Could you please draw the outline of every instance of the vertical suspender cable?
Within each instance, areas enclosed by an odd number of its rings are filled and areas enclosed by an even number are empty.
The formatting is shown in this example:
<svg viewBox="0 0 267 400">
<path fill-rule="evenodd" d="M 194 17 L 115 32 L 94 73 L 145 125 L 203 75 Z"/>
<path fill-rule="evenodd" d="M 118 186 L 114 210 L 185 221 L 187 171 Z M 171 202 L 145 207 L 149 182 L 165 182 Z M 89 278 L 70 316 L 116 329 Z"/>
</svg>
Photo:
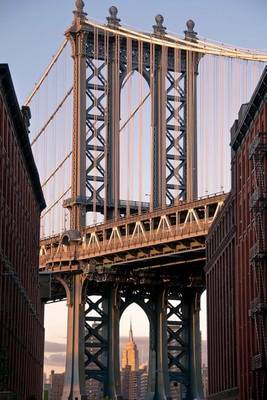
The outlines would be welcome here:
<svg viewBox="0 0 267 400">
<path fill-rule="evenodd" d="M 154 192 L 153 188 L 154 178 L 153 179 L 154 173 L 154 149 L 155 145 L 154 140 L 154 117 L 155 119 L 154 112 L 154 99 L 155 93 L 154 89 L 155 69 L 155 45 L 152 43 L 150 43 L 150 86 L 151 102 L 150 125 L 150 144 L 151 142 L 150 148 L 151 153 L 150 158 L 151 162 L 150 169 L 150 211 L 153 211 L 154 205 Z"/>
<path fill-rule="evenodd" d="M 108 130 L 108 115 L 109 111 L 108 106 L 108 101 L 110 93 L 109 92 L 109 67 L 110 69 L 109 62 L 109 34 L 106 30 L 104 33 L 104 55 L 106 67 L 105 70 L 106 75 L 105 92 L 106 99 L 105 110 L 105 131 L 104 142 L 104 160 L 105 164 L 104 173 L 104 188 L 107 188 L 107 172 L 108 168 L 107 161 L 107 152 Z M 106 221 L 107 217 L 107 192 L 108 191 L 104 190 L 104 218 Z"/>
<path fill-rule="evenodd" d="M 189 114 L 190 108 L 189 101 L 190 101 L 189 97 L 189 93 L 191 93 L 190 81 L 189 70 L 190 72 L 191 62 L 191 52 L 187 50 L 186 53 L 186 92 L 185 90 L 186 96 L 186 198 L 188 201 L 191 196 L 192 190 L 191 163 L 192 165 L 192 146 L 191 133 L 192 135 L 190 120 L 191 119 Z"/>
<path fill-rule="evenodd" d="M 130 214 L 130 201 L 131 191 L 133 187 L 132 177 L 133 175 L 132 165 L 133 165 L 132 157 L 133 147 L 133 140 L 132 136 L 133 132 L 132 126 L 133 128 L 132 118 L 127 127 L 127 133 L 126 131 L 127 139 L 127 177 L 126 175 L 127 183 L 127 196 L 126 211 L 126 215 L 129 216 Z M 132 99 L 132 77 L 128 78 L 132 72 L 132 39 L 127 38 L 127 74 L 126 79 L 130 78 L 129 79 L 126 86 L 127 94 L 127 111 L 128 111 L 127 115 L 129 116 L 131 115 Z"/>
<path fill-rule="evenodd" d="M 97 137 L 97 129 L 98 125 L 97 116 L 97 98 L 98 92 L 97 88 L 98 66 L 99 61 L 98 58 L 98 29 L 94 28 L 94 48 L 93 71 L 93 85 L 94 89 L 93 100 L 93 113 L 94 117 L 93 124 L 93 134 L 92 132 L 93 138 L 93 166 L 92 170 L 93 176 L 93 223 L 96 224 L 97 220 L 96 206 L 97 198 L 96 194 L 97 190 L 97 149 L 96 145 Z"/>
<path fill-rule="evenodd" d="M 139 171 L 138 176 L 138 201 L 139 199 L 138 208 L 138 212 L 140 215 L 141 211 L 142 194 L 143 184 L 144 167 L 143 162 L 143 105 L 142 105 L 139 110 L 139 122 L 138 153 L 138 167 Z M 139 85 L 140 89 L 139 96 L 139 101 L 140 103 L 143 99 L 143 43 L 140 41 L 138 41 L 138 70 L 140 75 L 139 76 Z"/>
<path fill-rule="evenodd" d="M 113 154 L 114 176 L 113 174 L 114 180 L 114 196 L 115 218 L 119 217 L 118 211 L 119 201 L 118 197 L 119 193 L 119 151 L 119 114 L 120 90 L 119 86 L 120 72 L 120 36 L 116 34 L 115 39 L 115 55 L 114 88 L 113 97 L 114 95 L 115 112 L 113 116 L 114 136 L 113 135 L 114 141 Z"/>
<path fill-rule="evenodd" d="M 168 59 L 168 49 L 166 46 L 162 46 L 161 71 L 161 90 L 158 92 L 160 97 L 158 99 L 160 110 L 160 130 L 159 134 L 160 140 L 160 144 L 159 148 L 161 152 L 161 180 L 162 178 L 161 187 L 161 202 L 163 209 L 166 205 L 166 105 L 167 101 L 166 84 L 167 67 Z"/>
<path fill-rule="evenodd" d="M 220 69 L 219 73 L 220 83 L 220 88 L 219 93 L 221 93 L 221 99 L 222 103 L 221 110 L 221 119 L 220 140 L 221 144 L 220 159 L 221 164 L 220 165 L 220 180 L 221 190 L 224 191 L 225 187 L 225 173 L 224 169 L 225 157 L 225 151 L 229 151 L 228 146 L 226 148 L 225 137 L 225 113 L 225 59 L 221 58 L 220 59 Z M 229 143 L 230 139 L 227 131 L 227 135 L 229 139 L 228 141 Z"/>
<path fill-rule="evenodd" d="M 211 183 L 211 191 L 213 192 L 217 192 L 219 191 L 218 184 L 218 178 L 219 170 L 218 172 L 219 165 L 218 161 L 219 145 L 219 141 L 217 136 L 219 132 L 216 132 L 217 123 L 216 118 L 216 110 L 215 112 L 216 106 L 215 106 L 217 99 L 218 91 L 218 87 L 217 64 L 217 58 L 216 56 L 212 56 L 212 78 L 213 76 L 212 83 L 213 88 L 212 95 L 212 143 L 215 143 L 212 160 L 212 164 L 210 164 L 215 166 L 212 176 Z"/>
<path fill-rule="evenodd" d="M 180 131 L 179 116 L 180 94 L 179 91 L 179 82 L 180 60 L 180 54 L 178 49 L 174 49 L 174 70 L 173 74 L 174 84 L 173 90 L 169 93 L 173 93 L 174 98 L 173 102 L 174 112 L 173 125 L 174 123 L 173 144 L 173 153 L 174 157 L 173 164 L 173 171 L 174 175 L 172 180 L 174 185 L 174 202 L 179 199 L 179 192 L 180 192 L 179 188 L 180 184 L 179 179 L 179 165 L 180 161 L 179 148 L 179 135 Z"/>
</svg>

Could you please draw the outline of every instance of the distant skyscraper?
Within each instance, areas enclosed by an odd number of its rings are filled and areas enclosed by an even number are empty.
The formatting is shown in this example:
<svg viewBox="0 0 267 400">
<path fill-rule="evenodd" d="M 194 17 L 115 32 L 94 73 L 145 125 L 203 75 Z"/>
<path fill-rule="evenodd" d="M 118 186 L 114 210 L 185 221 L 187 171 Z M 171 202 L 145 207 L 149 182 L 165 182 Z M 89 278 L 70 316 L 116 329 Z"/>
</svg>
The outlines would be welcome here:
<svg viewBox="0 0 267 400">
<path fill-rule="evenodd" d="M 122 357 L 122 369 L 129 367 L 131 368 L 131 371 L 137 371 L 139 367 L 139 356 L 137 347 L 135 341 L 134 343 L 132 328 L 132 323 L 130 323 L 129 340 L 123 350 Z"/>
<path fill-rule="evenodd" d="M 145 400 L 148 388 L 148 369 L 147 364 L 142 364 L 140 367 L 139 372 L 140 370 L 140 381 L 139 398 L 141 400 Z"/>
<path fill-rule="evenodd" d="M 140 396 L 141 379 L 141 375 L 143 371 L 139 370 L 139 359 L 138 350 L 133 338 L 132 324 L 130 324 L 129 339 L 125 346 L 123 350 L 122 357 L 122 369 L 121 373 L 122 389 L 122 395 L 124 399 L 131 400 L 139 400 Z"/>
<path fill-rule="evenodd" d="M 53 370 L 51 370 L 50 380 L 51 388 L 49 399 L 50 400 L 61 400 L 63 391 L 64 381 L 64 373 L 55 373 L 55 371 Z"/>
</svg>

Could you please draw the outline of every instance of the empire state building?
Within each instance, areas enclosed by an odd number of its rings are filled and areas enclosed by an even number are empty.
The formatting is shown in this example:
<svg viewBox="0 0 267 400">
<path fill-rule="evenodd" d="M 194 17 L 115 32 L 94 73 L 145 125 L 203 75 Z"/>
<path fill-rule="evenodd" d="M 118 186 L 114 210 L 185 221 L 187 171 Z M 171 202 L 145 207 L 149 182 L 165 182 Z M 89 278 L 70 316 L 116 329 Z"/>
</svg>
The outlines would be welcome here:
<svg viewBox="0 0 267 400">
<path fill-rule="evenodd" d="M 139 357 L 138 350 L 133 338 L 132 323 L 130 323 L 129 338 L 129 339 L 125 346 L 123 350 L 122 357 L 122 361 L 121 363 L 122 369 L 129 369 L 132 371 L 138 371 L 139 367 Z"/>
<path fill-rule="evenodd" d="M 139 358 L 138 351 L 135 341 L 134 343 L 132 328 L 132 324 L 130 324 L 129 339 L 124 348 L 122 353 L 121 368 L 122 397 L 126 400 L 139 400 L 140 394 L 140 386 L 141 372 L 139 369 Z"/>
</svg>

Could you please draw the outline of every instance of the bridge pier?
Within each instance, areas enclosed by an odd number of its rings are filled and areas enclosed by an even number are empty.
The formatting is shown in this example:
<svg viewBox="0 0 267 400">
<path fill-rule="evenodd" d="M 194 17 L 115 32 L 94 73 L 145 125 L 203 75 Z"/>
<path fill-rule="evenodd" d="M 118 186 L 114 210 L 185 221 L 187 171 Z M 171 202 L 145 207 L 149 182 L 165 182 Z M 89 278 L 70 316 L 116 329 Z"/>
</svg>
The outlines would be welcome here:
<svg viewBox="0 0 267 400">
<path fill-rule="evenodd" d="M 200 399 L 204 399 L 201 371 L 201 342 L 200 321 L 199 317 L 200 307 L 200 300 L 201 292 L 197 290 L 193 293 L 191 304 L 190 321 L 191 340 L 190 341 L 191 365 L 191 369 L 190 367 L 191 375 L 190 379 L 191 383 L 191 389 L 193 398 Z"/>
<path fill-rule="evenodd" d="M 168 287 L 164 285 L 153 285 L 141 286 L 92 281 L 87 278 L 86 274 L 76 273 L 63 275 L 59 274 L 56 279 L 62 284 L 66 292 L 68 312 L 66 365 L 64 386 L 62 400 L 86 400 L 86 381 L 89 386 L 91 380 L 98 382 L 102 389 L 103 397 L 115 400 L 121 399 L 119 330 L 120 318 L 124 310 L 134 302 L 140 305 L 147 315 L 150 323 L 149 354 L 149 370 L 147 400 L 166 400 L 171 398 L 175 386 L 182 397 L 187 400 L 202 399 L 203 395 L 201 375 L 201 341 L 199 323 L 200 300 L 201 288 Z"/>
<path fill-rule="evenodd" d="M 155 308 L 150 316 L 150 338 L 149 361 L 149 377 L 147 398 L 157 400 L 167 400 L 168 378 L 168 370 L 167 353 L 166 351 L 167 347 L 166 324 L 166 292 L 164 288 L 160 288 L 154 295 L 154 299 L 153 299 Z"/>
<path fill-rule="evenodd" d="M 66 292 L 68 312 L 67 331 L 66 365 L 65 368 L 65 376 L 62 400 L 86 400 L 85 386 L 84 365 L 84 307 L 83 290 L 85 279 L 83 275 L 79 274 L 74 274 L 66 279 L 59 277 L 57 279 L 63 286 Z"/>
<path fill-rule="evenodd" d="M 119 323 L 120 319 L 118 298 L 118 289 L 116 285 L 93 282 L 88 282 L 86 297 L 86 303 L 84 312 L 85 316 L 84 322 L 85 326 L 83 333 L 85 358 L 84 359 L 85 379 L 89 386 L 93 383 L 99 385 L 99 389 L 102 393 L 103 398 L 107 398 L 115 400 L 120 399 L 120 386 L 119 333 Z"/>
<path fill-rule="evenodd" d="M 117 285 L 114 289 L 113 286 L 110 290 L 110 294 L 109 325 L 109 370 L 109 380 L 108 378 L 109 386 L 109 395 L 111 399 L 116 400 L 121 398 L 121 393 L 120 370 L 120 361 L 119 357 L 120 353 L 119 338 L 120 335 L 119 332 L 120 316 L 119 307 L 118 288 Z"/>
</svg>

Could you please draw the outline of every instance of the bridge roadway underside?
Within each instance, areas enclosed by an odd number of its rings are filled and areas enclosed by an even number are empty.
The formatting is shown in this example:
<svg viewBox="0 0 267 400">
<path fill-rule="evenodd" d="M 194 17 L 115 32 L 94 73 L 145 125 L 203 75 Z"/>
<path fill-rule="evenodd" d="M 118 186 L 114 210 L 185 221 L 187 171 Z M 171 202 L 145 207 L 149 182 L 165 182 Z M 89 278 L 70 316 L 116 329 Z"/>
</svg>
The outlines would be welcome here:
<svg viewBox="0 0 267 400">
<path fill-rule="evenodd" d="M 63 399 L 85 399 L 85 387 L 93 380 L 99 381 L 103 391 L 103 395 L 113 399 L 121 398 L 119 347 L 119 325 L 121 315 L 130 304 L 137 303 L 144 311 L 148 317 L 150 329 L 149 340 L 149 356 L 148 399 L 168 399 L 175 395 L 185 399 L 203 398 L 201 375 L 201 340 L 199 326 L 200 296 L 205 288 L 205 239 L 210 225 L 216 216 L 225 198 L 225 194 L 191 203 L 182 204 L 162 210 L 102 224 L 98 226 L 85 228 L 82 232 L 70 231 L 59 236 L 44 240 L 41 244 L 41 276 L 51 281 L 51 294 L 43 299 L 48 302 L 66 299 L 68 306 L 68 322 L 66 370 Z"/>
</svg>

